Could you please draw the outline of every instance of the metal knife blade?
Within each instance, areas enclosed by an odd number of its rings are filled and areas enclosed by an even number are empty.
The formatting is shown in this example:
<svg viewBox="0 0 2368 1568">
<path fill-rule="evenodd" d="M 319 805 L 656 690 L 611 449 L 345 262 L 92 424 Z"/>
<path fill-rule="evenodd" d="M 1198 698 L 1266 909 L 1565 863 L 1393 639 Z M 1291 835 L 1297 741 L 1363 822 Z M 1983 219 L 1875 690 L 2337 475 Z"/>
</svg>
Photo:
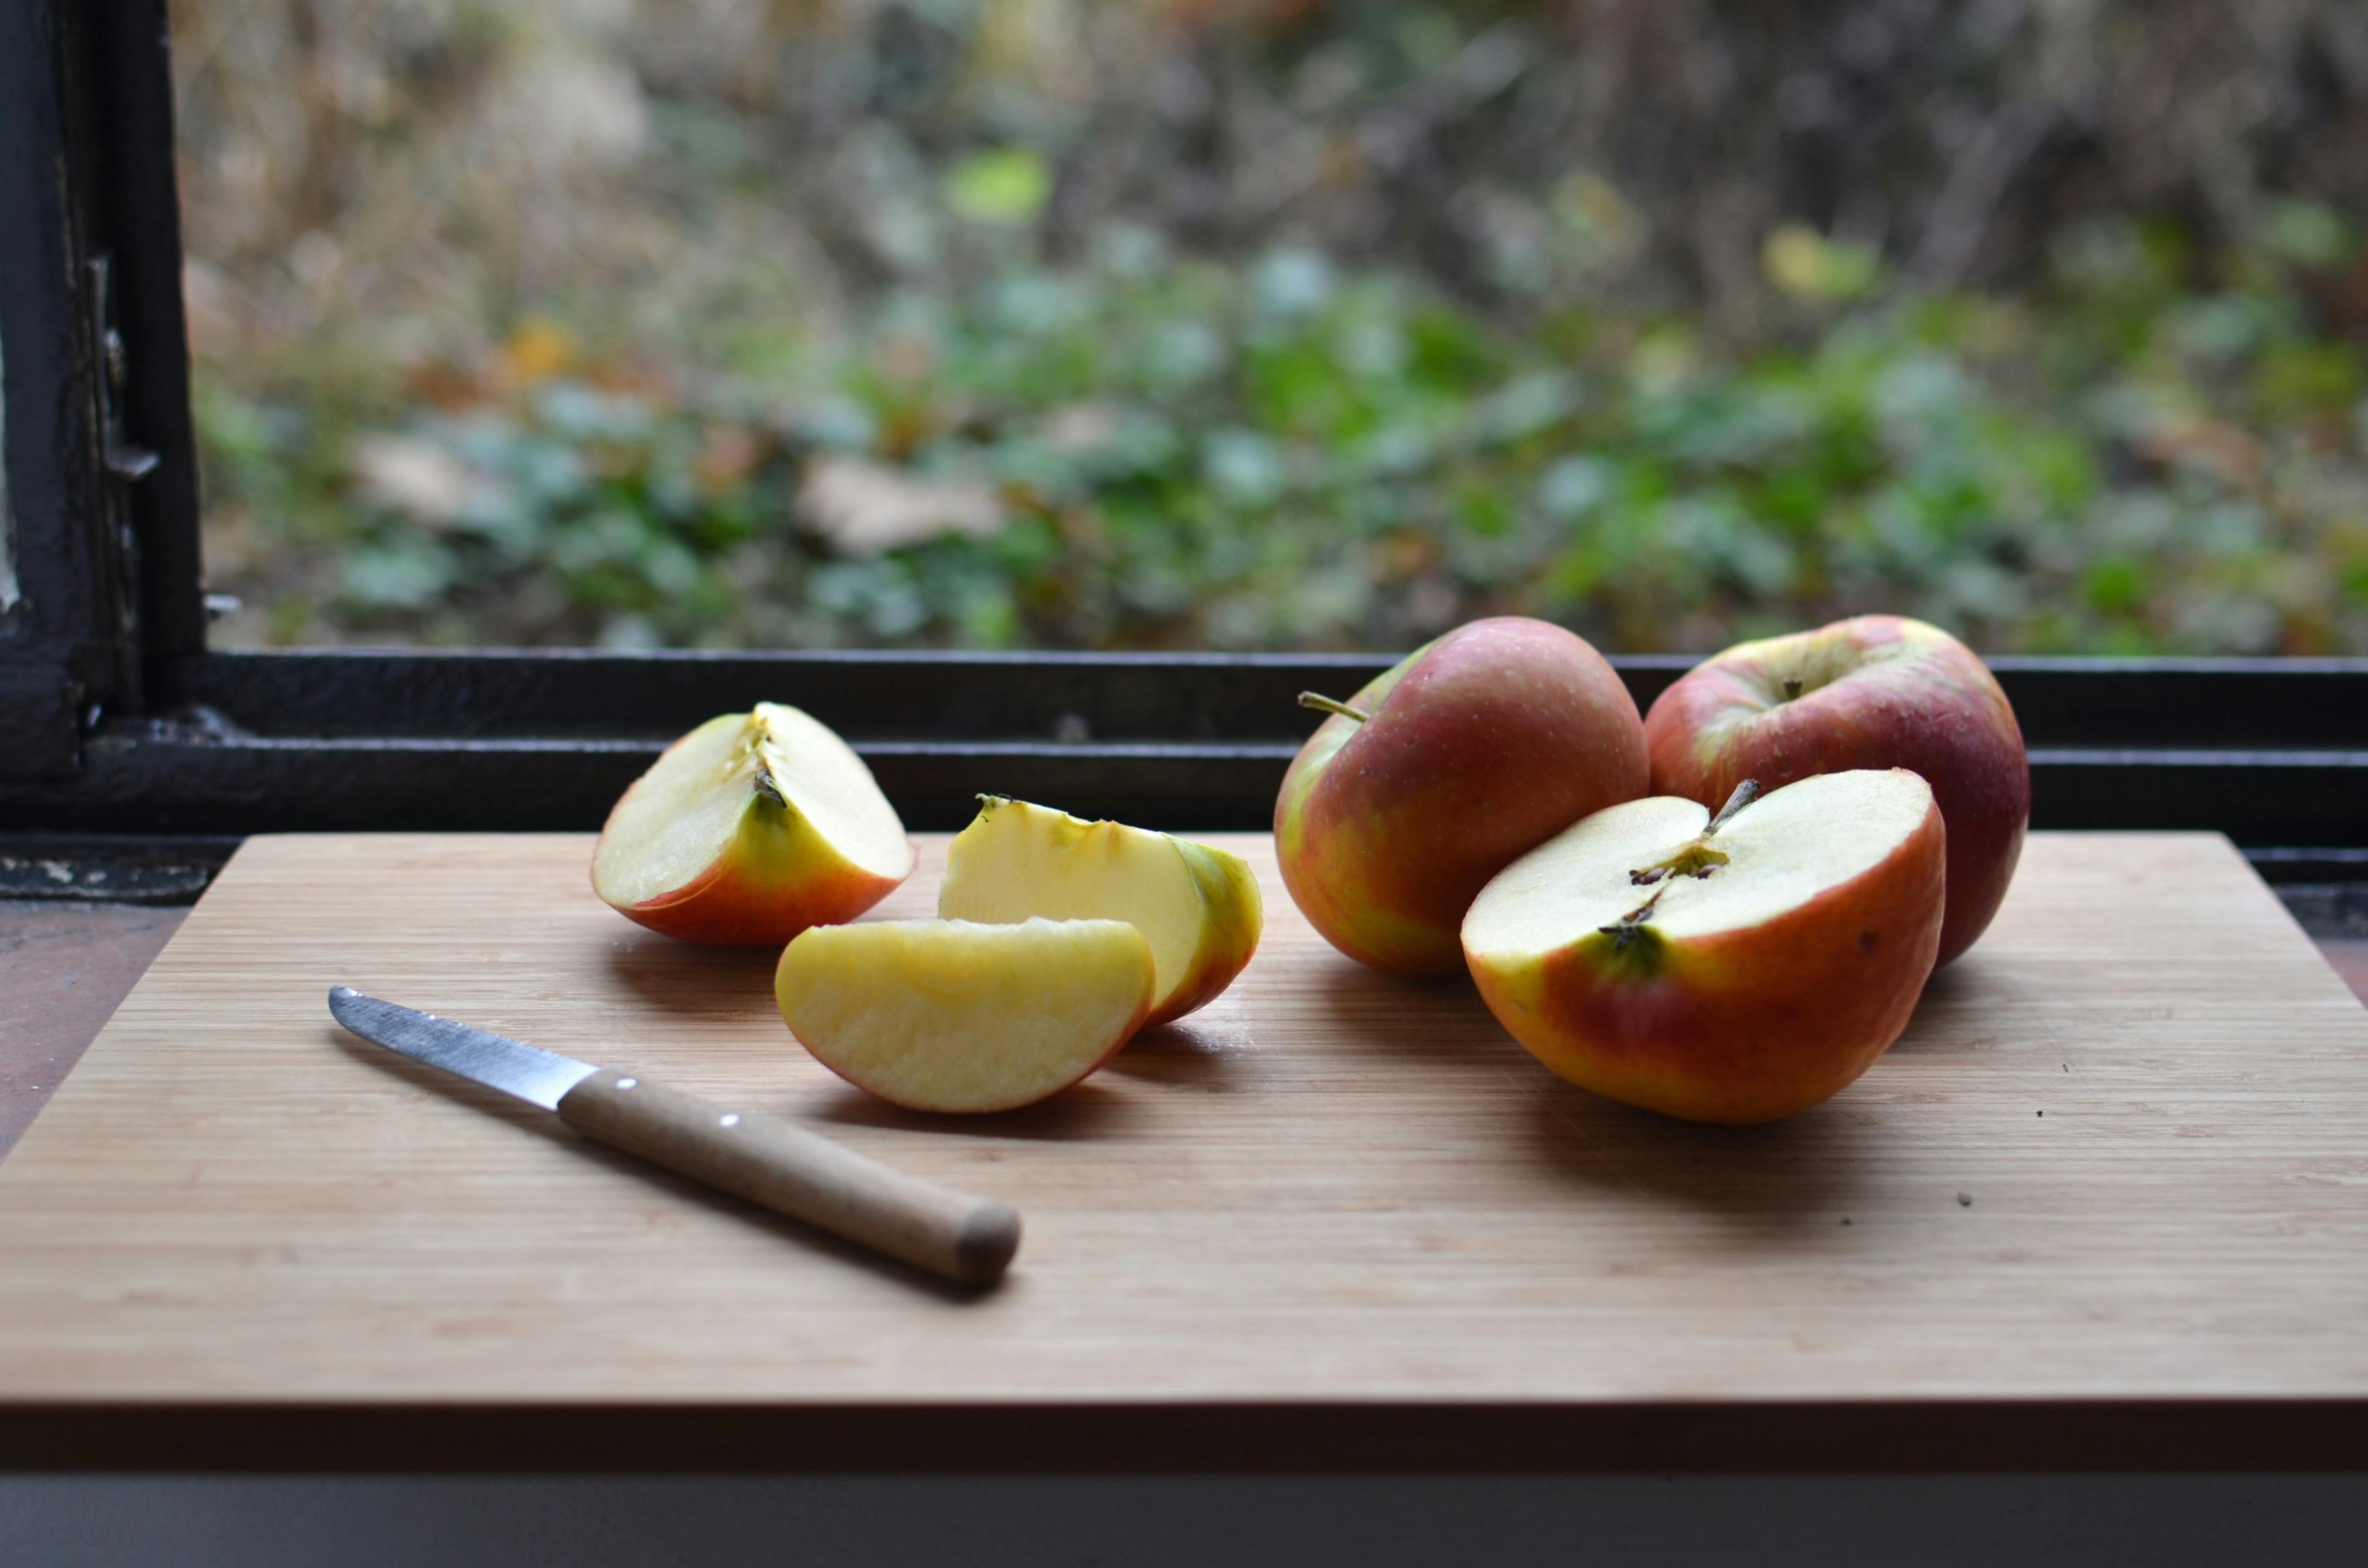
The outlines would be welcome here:
<svg viewBox="0 0 2368 1568">
<path fill-rule="evenodd" d="M 328 992 L 328 1007 L 339 1022 L 357 1035 L 440 1069 L 553 1111 L 569 1090 L 598 1070 L 597 1066 L 487 1031 L 365 995 L 340 985 Z"/>
</svg>

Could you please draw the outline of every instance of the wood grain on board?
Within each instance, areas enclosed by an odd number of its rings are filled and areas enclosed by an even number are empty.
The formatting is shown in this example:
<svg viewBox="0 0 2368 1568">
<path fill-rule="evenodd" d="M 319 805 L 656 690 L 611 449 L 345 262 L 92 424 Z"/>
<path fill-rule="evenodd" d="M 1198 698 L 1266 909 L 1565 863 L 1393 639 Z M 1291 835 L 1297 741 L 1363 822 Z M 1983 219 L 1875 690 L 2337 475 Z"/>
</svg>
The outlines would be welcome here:
<svg viewBox="0 0 2368 1568">
<path fill-rule="evenodd" d="M 1091 1081 L 1030 1111 L 968 1120 L 901 1113 L 837 1081 L 796 1047 L 769 1000 L 770 954 L 695 949 L 639 930 L 591 897 L 587 836 L 262 836 L 242 848 L 0 1172 L 0 1430 L 66 1432 L 128 1435 L 134 1412 L 279 1410 L 367 1423 L 374 1411 L 827 1411 L 892 1448 L 935 1409 L 998 1460 L 995 1411 L 1066 1411 L 1099 1450 L 1075 1462 L 1126 1465 L 1124 1412 L 1184 1412 L 1224 1442 L 1223 1411 L 1322 1412 L 1350 1436 L 1440 1410 L 1485 1448 L 1490 1411 L 1512 1424 L 1645 1411 L 1838 1411 L 1863 1426 L 1870 1464 L 1907 1429 L 1883 1411 L 2024 1412 L 2041 1449 L 2065 1449 L 2055 1411 L 2163 1412 L 2157 1435 L 2226 1410 L 2283 1429 L 2297 1410 L 2368 1452 L 2368 1015 L 2225 840 L 2203 835 L 2037 835 L 1993 932 L 1930 987 L 1904 1039 L 1825 1108 L 1757 1131 L 1699 1129 L 1599 1100 L 1550 1076 L 1495 1026 L 1466 984 L 1394 981 L 1336 956 L 1296 915 L 1261 835 L 1218 837 L 1258 869 L 1268 935 L 1243 979 L 1203 1013 L 1143 1037 Z M 343 1035 L 323 1006 L 337 983 L 795 1119 L 908 1171 L 1017 1204 L 1027 1240 L 1001 1289 L 967 1295 L 608 1153 L 554 1121 Z M 918 875 L 874 916 L 930 914 L 946 839 L 928 836 Z M 1595 1426 L 1597 1454 L 1647 1426 Z"/>
</svg>

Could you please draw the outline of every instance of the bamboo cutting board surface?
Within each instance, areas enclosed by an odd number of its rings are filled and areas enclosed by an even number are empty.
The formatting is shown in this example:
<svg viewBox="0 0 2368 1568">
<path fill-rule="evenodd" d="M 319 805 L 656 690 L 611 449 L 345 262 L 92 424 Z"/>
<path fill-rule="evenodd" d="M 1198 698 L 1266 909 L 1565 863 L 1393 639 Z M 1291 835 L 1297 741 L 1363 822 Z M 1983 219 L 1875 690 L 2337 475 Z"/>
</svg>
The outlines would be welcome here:
<svg viewBox="0 0 2368 1568">
<path fill-rule="evenodd" d="M 1258 869 L 1268 936 L 1245 977 L 1205 1012 L 1143 1038 L 1087 1084 L 1031 1110 L 981 1120 L 922 1118 L 871 1101 L 803 1055 L 769 1001 L 770 955 L 692 949 L 639 930 L 591 897 L 586 836 L 336 835 L 256 838 L 244 846 L 0 1172 L 0 1408 L 295 1407 L 355 1415 L 393 1407 L 955 1408 L 1416 1407 L 1576 1412 L 1763 1404 L 1771 1408 L 2297 1401 L 2368 1410 L 2368 1017 L 2226 841 L 2209 835 L 2037 835 L 1991 935 L 1930 987 L 1905 1037 L 1863 1079 L 1822 1108 L 1758 1131 L 1698 1129 L 1603 1102 L 1552 1078 L 1496 1027 L 1465 984 L 1396 982 L 1339 959 L 1297 916 L 1263 836 L 1216 836 Z M 1028 1236 L 1003 1288 L 969 1297 L 608 1154 L 537 1114 L 345 1037 L 324 1010 L 336 983 L 793 1119 L 908 1170 L 1013 1201 Z M 922 871 L 874 915 L 931 914 L 945 837 L 922 839 Z"/>
</svg>

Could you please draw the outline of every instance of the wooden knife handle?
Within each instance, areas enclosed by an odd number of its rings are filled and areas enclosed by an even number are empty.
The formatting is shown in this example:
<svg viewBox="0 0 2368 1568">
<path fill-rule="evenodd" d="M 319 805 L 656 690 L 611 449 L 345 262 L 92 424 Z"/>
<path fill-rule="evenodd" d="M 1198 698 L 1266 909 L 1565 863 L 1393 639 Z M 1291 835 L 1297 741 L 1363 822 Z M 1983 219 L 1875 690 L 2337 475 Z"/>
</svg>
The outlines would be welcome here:
<svg viewBox="0 0 2368 1568">
<path fill-rule="evenodd" d="M 999 1278 L 1018 1248 L 1020 1217 L 1005 1203 L 944 1187 L 891 1168 L 775 1117 L 730 1110 L 711 1101 L 603 1068 L 579 1082 L 555 1108 L 564 1121 L 593 1138 L 758 1204 L 958 1281 L 981 1284 Z"/>
</svg>

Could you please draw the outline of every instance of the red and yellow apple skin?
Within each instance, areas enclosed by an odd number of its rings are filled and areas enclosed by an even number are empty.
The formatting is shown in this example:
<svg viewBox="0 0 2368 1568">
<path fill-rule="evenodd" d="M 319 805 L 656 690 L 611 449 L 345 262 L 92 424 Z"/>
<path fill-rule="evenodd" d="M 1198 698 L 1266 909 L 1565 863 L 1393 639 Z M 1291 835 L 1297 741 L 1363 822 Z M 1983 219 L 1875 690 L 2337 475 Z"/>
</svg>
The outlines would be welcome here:
<svg viewBox="0 0 2368 1568">
<path fill-rule="evenodd" d="M 1939 628 L 1907 618 L 1870 614 L 1813 631 L 1736 645 L 1695 668 L 1661 694 L 1645 721 L 1655 793 L 1684 796 L 1715 810 L 1747 777 L 1770 790 L 1812 775 L 1863 768 L 1907 768 L 1927 779 L 1947 825 L 1947 906 L 1937 962 L 1944 966 L 1969 949 L 1989 925 L 2007 892 L 2021 854 L 2031 810 L 2030 770 L 2020 726 L 1998 680 L 1965 645 Z M 1784 695 L 1788 678 L 1801 682 L 1798 697 Z"/>
<path fill-rule="evenodd" d="M 887 878 L 849 862 L 795 811 L 768 798 L 753 799 L 727 853 L 683 888 L 638 903 L 615 907 L 636 923 L 669 937 L 711 945 L 780 947 L 812 926 L 844 923 L 868 911 L 901 885 L 917 864 L 917 850 L 903 874 Z"/>
<path fill-rule="evenodd" d="M 1279 865 L 1288 891 L 1315 928 L 1345 955 L 1375 968 L 1413 977 L 1452 974 L 1463 966 L 1458 928 L 1474 895 L 1505 865 L 1584 815 L 1645 793 L 1650 777 L 1642 721 L 1623 682 L 1589 643 L 1565 629 L 1528 618 L 1496 618 L 1466 624 L 1419 649 L 1357 693 L 1349 705 L 1371 716 L 1365 723 L 1341 715 L 1326 720 L 1293 760 L 1278 797 L 1274 825 Z"/>
<path fill-rule="evenodd" d="M 1175 843 L 1207 906 L 1222 914 L 1212 921 L 1201 948 L 1194 955 L 1191 979 L 1168 996 L 1145 1021 L 1146 1028 L 1173 1021 L 1199 1009 L 1221 995 L 1251 960 L 1262 933 L 1262 915 L 1254 877 L 1241 858 L 1178 838 Z"/>
<path fill-rule="evenodd" d="M 1731 1125 L 1765 1123 L 1819 1105 L 1860 1076 L 1903 1031 L 1935 963 L 1942 921 L 1946 837 L 1937 808 L 1907 841 L 1882 862 L 1789 912 L 1756 925 L 1692 937 L 1669 937 L 1644 926 L 1624 949 L 1600 929 L 1530 962 L 1491 964 L 1474 956 L 1470 971 L 1490 1012 L 1543 1064 L 1566 1081 L 1609 1098 L 1690 1120 Z"/>
</svg>

